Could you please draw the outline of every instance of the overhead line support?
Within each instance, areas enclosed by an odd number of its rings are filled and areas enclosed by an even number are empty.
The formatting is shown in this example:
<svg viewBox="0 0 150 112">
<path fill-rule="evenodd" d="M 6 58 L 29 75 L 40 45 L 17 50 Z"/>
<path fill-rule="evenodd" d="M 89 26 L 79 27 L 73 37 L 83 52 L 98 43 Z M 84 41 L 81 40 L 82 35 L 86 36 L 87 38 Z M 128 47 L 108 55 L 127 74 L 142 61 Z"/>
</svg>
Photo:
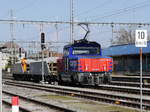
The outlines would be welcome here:
<svg viewBox="0 0 150 112">
<path fill-rule="evenodd" d="M 6 20 L 0 19 L 0 24 L 8 24 L 12 23 L 13 24 L 41 24 L 45 25 L 58 24 L 72 24 L 72 22 L 70 21 L 40 21 L 26 20 Z M 121 23 L 117 22 L 87 22 L 79 21 L 81 22 L 77 21 L 79 22 L 74 21 L 73 24 L 80 24 L 81 23 L 93 25 L 113 25 L 111 24 L 116 25 L 133 25 L 140 26 L 138 25 L 143 26 L 150 25 L 150 23 L 127 23 L 119 22 Z"/>
</svg>

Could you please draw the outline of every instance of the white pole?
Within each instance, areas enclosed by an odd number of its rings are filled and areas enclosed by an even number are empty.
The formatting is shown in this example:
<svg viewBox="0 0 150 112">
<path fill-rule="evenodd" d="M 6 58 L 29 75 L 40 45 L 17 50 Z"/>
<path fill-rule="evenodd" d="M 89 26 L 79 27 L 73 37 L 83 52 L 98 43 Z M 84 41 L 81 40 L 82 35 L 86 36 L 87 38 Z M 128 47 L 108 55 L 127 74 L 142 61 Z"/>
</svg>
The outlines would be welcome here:
<svg viewBox="0 0 150 112">
<path fill-rule="evenodd" d="M 140 48 L 140 112 L 143 112 L 142 109 L 143 111 L 142 106 L 142 82 L 143 84 L 142 79 L 142 48 Z"/>
<path fill-rule="evenodd" d="M 0 112 L 2 112 L 2 53 L 0 51 Z"/>
</svg>

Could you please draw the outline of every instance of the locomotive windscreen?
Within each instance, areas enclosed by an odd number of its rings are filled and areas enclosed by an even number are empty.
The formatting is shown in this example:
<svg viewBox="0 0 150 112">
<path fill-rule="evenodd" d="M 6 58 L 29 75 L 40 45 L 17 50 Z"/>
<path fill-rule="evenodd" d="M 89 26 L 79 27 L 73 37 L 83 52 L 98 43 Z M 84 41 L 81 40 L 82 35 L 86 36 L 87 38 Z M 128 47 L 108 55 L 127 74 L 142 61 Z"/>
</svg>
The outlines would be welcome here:
<svg viewBox="0 0 150 112">
<path fill-rule="evenodd" d="M 99 48 L 95 47 L 74 47 L 73 50 L 73 55 L 83 55 L 81 54 L 86 55 L 95 55 L 99 54 L 100 51 Z"/>
</svg>

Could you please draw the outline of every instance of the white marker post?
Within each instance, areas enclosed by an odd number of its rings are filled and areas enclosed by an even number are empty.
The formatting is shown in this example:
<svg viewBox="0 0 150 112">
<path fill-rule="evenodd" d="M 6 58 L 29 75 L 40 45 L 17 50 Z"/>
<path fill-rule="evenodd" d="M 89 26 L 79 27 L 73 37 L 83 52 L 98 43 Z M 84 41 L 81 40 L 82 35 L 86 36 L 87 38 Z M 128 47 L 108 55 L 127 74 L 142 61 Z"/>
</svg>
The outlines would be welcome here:
<svg viewBox="0 0 150 112">
<path fill-rule="evenodd" d="M 142 78 L 142 47 L 147 47 L 147 30 L 136 30 L 135 35 L 135 45 L 136 47 L 140 47 L 140 112 L 143 112 L 142 103 L 142 83 L 143 85 Z"/>
</svg>

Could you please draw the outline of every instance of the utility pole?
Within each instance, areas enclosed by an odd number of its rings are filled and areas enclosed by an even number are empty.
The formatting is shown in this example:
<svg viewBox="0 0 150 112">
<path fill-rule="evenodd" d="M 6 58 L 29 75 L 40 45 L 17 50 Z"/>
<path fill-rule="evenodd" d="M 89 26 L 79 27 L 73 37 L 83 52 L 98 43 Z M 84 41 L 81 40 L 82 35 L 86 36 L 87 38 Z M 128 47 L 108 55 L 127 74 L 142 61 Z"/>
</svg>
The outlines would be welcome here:
<svg viewBox="0 0 150 112">
<path fill-rule="evenodd" d="M 11 46 L 10 51 L 11 49 L 11 64 L 14 64 L 14 56 L 13 52 L 14 48 L 13 50 L 13 44 L 14 34 L 13 30 L 14 30 L 13 26 L 14 28 L 14 23 L 10 23 L 10 32 L 11 40 L 13 41 L 10 42 Z M 13 20 L 13 10 L 10 10 L 10 19 Z"/>
<path fill-rule="evenodd" d="M 70 0 L 70 41 L 73 42 L 74 38 L 74 0 Z"/>
<path fill-rule="evenodd" d="M 114 30 L 114 25 L 113 24 L 111 25 L 112 29 L 112 42 L 114 42 L 114 34 L 113 36 Z"/>
<path fill-rule="evenodd" d="M 0 112 L 2 112 L 2 53 L 0 51 Z"/>
<path fill-rule="evenodd" d="M 55 24 L 56 32 L 56 42 L 58 42 L 58 28 L 57 24 Z"/>
</svg>

